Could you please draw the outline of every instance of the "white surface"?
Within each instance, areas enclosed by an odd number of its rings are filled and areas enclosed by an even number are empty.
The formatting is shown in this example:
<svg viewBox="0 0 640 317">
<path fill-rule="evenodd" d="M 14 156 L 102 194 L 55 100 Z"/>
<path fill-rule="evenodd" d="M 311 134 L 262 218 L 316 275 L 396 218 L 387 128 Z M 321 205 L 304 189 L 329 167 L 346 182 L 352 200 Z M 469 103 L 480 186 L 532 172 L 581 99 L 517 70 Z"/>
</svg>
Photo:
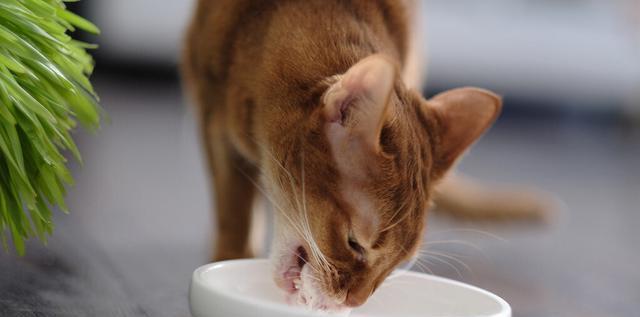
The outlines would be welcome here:
<svg viewBox="0 0 640 317">
<path fill-rule="evenodd" d="M 220 317 L 224 316 L 247 317 L 251 316 L 270 317 L 285 317 L 326 316 L 326 314 L 309 312 L 303 308 L 287 306 L 284 302 L 285 294 L 272 283 L 268 260 L 237 260 L 210 264 L 199 268 L 194 272 L 190 292 L 190 301 L 191 311 L 194 317 Z M 472 286 L 451 280 L 415 272 L 403 272 L 391 278 L 387 279 L 368 301 L 365 305 L 352 311 L 350 317 L 381 317 L 400 316 L 409 317 L 413 316 L 430 317 L 511 317 L 510 305 L 496 295 Z"/>
</svg>

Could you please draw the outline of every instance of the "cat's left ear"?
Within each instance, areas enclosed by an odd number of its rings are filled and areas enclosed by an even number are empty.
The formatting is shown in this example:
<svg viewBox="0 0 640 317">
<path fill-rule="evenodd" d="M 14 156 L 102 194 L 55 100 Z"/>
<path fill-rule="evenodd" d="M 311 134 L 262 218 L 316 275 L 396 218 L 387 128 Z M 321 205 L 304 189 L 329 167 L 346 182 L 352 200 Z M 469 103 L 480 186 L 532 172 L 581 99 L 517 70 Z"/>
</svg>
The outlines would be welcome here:
<svg viewBox="0 0 640 317">
<path fill-rule="evenodd" d="M 375 152 L 379 151 L 379 142 L 381 130 L 388 112 L 390 97 L 393 90 L 397 72 L 395 64 L 383 55 L 377 54 L 365 58 L 354 65 L 345 73 L 339 76 L 337 81 L 330 86 L 323 97 L 324 107 L 324 115 L 327 121 L 333 124 L 334 133 L 330 133 L 329 138 L 333 141 L 348 141 L 336 139 L 345 138 L 357 142 L 368 150 Z"/>
<path fill-rule="evenodd" d="M 499 115 L 503 103 L 499 96 L 487 90 L 476 88 L 460 88 L 444 92 L 422 103 L 422 113 L 426 118 L 425 122 L 435 121 L 433 132 L 435 144 L 434 171 L 441 176 L 450 168 L 467 148 L 473 143 L 489 128 Z"/>
</svg>

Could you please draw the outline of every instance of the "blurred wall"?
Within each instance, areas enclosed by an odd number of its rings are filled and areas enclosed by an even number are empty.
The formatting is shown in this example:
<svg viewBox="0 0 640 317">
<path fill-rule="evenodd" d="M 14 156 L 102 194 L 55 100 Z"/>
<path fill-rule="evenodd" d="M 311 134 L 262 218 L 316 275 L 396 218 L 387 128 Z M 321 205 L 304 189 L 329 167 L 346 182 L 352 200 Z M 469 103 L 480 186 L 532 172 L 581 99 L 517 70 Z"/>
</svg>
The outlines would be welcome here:
<svg viewBox="0 0 640 317">
<path fill-rule="evenodd" d="M 631 2 L 604 0 L 581 1 L 555 0 L 491 0 L 487 1 L 461 0 L 429 0 L 424 9 L 426 29 L 425 37 L 428 43 L 431 62 L 430 76 L 436 82 L 449 86 L 472 84 L 490 87 L 499 91 L 531 98 L 560 98 L 562 102 L 594 107 L 611 105 L 617 99 L 621 105 L 629 105 L 634 103 L 640 88 L 640 25 L 633 25 L 630 14 Z"/>
<path fill-rule="evenodd" d="M 624 107 L 628 110 L 640 112 L 640 9 L 639 0 L 429 0 L 422 2 L 422 36 L 426 44 L 425 56 L 428 60 L 428 85 L 441 88 L 465 85 L 476 85 L 492 89 L 507 95 L 544 100 L 555 100 L 554 104 L 566 104 L 581 108 Z M 87 14 L 102 28 L 100 53 L 114 59 L 175 66 L 185 25 L 191 13 L 193 0 L 86 0 Z"/>
<path fill-rule="evenodd" d="M 190 16 L 195 0 L 84 0 L 84 14 L 100 27 L 101 33 L 99 39 L 100 45 L 100 54 L 114 58 L 143 63 L 175 65 L 177 62 L 185 26 Z"/>
</svg>

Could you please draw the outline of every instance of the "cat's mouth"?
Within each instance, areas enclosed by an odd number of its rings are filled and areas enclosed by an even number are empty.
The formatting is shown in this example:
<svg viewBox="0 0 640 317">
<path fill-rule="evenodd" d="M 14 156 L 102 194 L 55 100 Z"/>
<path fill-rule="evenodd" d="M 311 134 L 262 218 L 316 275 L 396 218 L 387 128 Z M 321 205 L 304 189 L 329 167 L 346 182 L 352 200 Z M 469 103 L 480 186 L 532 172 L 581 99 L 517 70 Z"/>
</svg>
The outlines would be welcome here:
<svg viewBox="0 0 640 317">
<path fill-rule="evenodd" d="M 287 294 L 286 300 L 289 304 L 305 306 L 311 309 L 332 312 L 340 312 L 348 308 L 343 304 L 344 300 L 338 301 L 324 293 L 320 284 L 320 279 L 312 274 L 313 270 L 311 264 L 307 265 L 309 262 L 309 254 L 306 248 L 300 245 L 291 249 L 280 264 L 282 269 L 276 276 L 276 282 L 280 288 L 284 290 Z"/>
<path fill-rule="evenodd" d="M 300 247 L 296 248 L 292 257 L 290 266 L 286 270 L 283 274 L 284 288 L 288 293 L 293 294 L 297 293 L 301 289 L 302 285 L 302 279 L 301 275 L 303 267 L 305 266 L 308 261 L 308 254 L 303 246 L 298 246 Z"/>
</svg>

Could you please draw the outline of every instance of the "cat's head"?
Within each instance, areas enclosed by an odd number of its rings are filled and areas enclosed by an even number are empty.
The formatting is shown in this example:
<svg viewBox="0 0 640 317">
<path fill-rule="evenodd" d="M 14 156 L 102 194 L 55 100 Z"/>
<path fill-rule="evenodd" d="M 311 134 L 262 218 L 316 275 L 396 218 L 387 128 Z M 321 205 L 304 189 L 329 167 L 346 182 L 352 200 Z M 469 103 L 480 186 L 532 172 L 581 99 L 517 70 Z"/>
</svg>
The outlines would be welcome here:
<svg viewBox="0 0 640 317">
<path fill-rule="evenodd" d="M 432 188 L 462 153 L 495 121 L 501 106 L 501 99 L 490 92 L 473 88 L 455 89 L 425 100 L 417 93 L 405 88 L 394 64 L 384 56 L 374 55 L 361 60 L 344 73 L 327 79 L 323 83 L 317 108 L 311 112 L 298 143 L 285 151 L 285 158 L 267 167 L 267 181 L 276 206 L 276 229 L 272 253 L 276 283 L 291 294 L 291 300 L 319 309 L 335 310 L 361 305 L 399 264 L 413 257 L 420 245 Z"/>
</svg>

